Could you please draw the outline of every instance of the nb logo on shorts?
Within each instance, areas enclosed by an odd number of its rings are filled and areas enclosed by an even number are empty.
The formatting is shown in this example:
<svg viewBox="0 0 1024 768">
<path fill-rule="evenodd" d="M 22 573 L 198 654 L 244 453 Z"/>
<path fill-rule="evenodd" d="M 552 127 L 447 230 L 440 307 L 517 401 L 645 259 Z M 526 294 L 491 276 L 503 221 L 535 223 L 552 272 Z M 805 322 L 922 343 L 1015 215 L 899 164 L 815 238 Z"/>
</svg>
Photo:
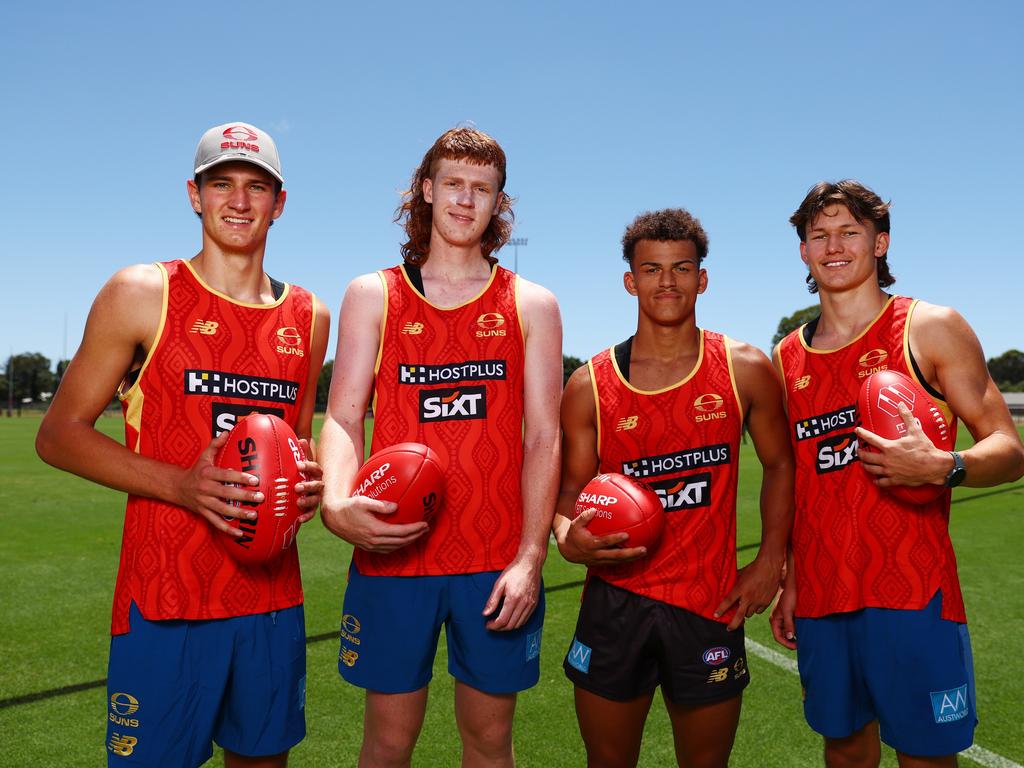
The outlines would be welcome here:
<svg viewBox="0 0 1024 768">
<path fill-rule="evenodd" d="M 354 666 L 359 656 L 358 652 L 346 648 L 341 650 L 339 654 L 339 660 L 347 666 L 350 667 Z"/>
<path fill-rule="evenodd" d="M 115 754 L 122 756 L 130 756 L 138 742 L 137 737 L 127 736 L 123 736 L 114 732 L 108 744 L 108 749 Z"/>
<path fill-rule="evenodd" d="M 529 634 L 526 638 L 526 661 L 530 661 L 539 657 L 541 644 L 541 634 L 542 630 L 537 630 L 536 632 Z"/>
<path fill-rule="evenodd" d="M 729 667 L 722 667 L 713 670 L 707 677 L 706 684 L 723 682 L 727 680 L 729 673 Z"/>
<path fill-rule="evenodd" d="M 930 692 L 930 696 L 935 722 L 939 724 L 959 721 L 967 716 L 969 711 L 967 696 L 967 684 L 957 688 L 938 692 Z"/>
<path fill-rule="evenodd" d="M 591 648 L 581 643 L 575 637 L 567 658 L 568 663 L 577 670 L 586 674 L 589 673 L 589 669 L 592 652 Z"/>
</svg>

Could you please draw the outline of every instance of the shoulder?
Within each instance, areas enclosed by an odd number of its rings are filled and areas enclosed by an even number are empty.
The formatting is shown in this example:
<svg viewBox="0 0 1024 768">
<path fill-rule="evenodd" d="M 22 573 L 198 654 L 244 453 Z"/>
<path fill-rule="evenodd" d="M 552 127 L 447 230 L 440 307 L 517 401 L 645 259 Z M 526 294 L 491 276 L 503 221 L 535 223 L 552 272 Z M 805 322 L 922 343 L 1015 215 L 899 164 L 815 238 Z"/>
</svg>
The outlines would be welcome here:
<svg viewBox="0 0 1024 768">
<path fill-rule="evenodd" d="M 127 299 L 145 300 L 155 298 L 162 301 L 164 282 L 164 270 L 156 264 L 138 264 L 121 269 L 112 276 L 104 286 L 101 292 L 111 297 L 123 297 Z"/>
<path fill-rule="evenodd" d="M 589 364 L 585 363 L 583 365 L 575 369 L 568 379 L 565 388 L 565 392 L 567 396 L 572 392 L 583 390 L 590 393 L 592 386 L 591 372 Z"/>
<path fill-rule="evenodd" d="M 942 358 L 966 341 L 973 341 L 975 337 L 973 330 L 964 317 L 953 308 L 929 303 L 919 300 L 915 305 L 910 321 L 910 329 L 912 348 L 916 357 L 922 357 L 926 360 Z"/>
<path fill-rule="evenodd" d="M 347 286 L 344 297 L 344 304 L 354 303 L 371 305 L 382 302 L 384 295 L 384 286 L 380 273 L 374 272 L 362 275 L 353 279 Z"/>
<path fill-rule="evenodd" d="M 729 352 L 733 360 L 734 368 L 745 367 L 762 368 L 766 366 L 770 368 L 771 364 L 767 355 L 760 349 L 749 343 L 726 337 Z"/>
<path fill-rule="evenodd" d="M 545 287 L 519 277 L 518 298 L 519 307 L 527 332 L 534 324 L 550 329 L 560 325 L 561 321 L 557 300 L 552 292 Z"/>
</svg>

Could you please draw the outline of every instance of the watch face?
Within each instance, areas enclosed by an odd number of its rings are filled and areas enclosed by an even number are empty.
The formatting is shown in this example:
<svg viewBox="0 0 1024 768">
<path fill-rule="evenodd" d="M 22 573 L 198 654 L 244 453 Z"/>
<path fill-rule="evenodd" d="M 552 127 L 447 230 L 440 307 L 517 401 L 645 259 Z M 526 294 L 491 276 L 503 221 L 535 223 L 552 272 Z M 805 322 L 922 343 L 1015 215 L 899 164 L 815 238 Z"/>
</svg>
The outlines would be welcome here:
<svg viewBox="0 0 1024 768">
<path fill-rule="evenodd" d="M 951 452 L 954 462 L 954 467 L 949 473 L 946 478 L 945 485 L 950 488 L 955 487 L 961 484 L 965 478 L 966 474 L 966 470 L 961 456 L 955 452 Z"/>
</svg>

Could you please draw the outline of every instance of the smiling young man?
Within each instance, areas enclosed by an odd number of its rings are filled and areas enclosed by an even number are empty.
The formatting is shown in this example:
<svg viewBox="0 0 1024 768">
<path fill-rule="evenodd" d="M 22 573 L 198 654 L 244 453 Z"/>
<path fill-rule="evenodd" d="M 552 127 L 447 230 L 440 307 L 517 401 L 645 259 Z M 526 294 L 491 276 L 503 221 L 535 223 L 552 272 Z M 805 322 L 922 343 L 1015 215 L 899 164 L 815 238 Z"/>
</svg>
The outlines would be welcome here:
<svg viewBox="0 0 1024 768">
<path fill-rule="evenodd" d="M 692 768 L 727 766 L 739 718 L 742 691 L 749 682 L 742 625 L 746 618 L 765 609 L 779 587 L 792 515 L 793 466 L 781 393 L 768 358 L 754 347 L 697 327 L 696 298 L 706 290 L 708 278 L 702 265 L 709 241 L 699 222 L 683 209 L 669 209 L 638 216 L 623 237 L 626 291 L 638 299 L 637 331 L 630 339 L 596 356 L 571 376 L 562 400 L 563 453 L 562 477 L 554 528 L 560 551 L 569 560 L 590 566 L 578 622 L 564 668 L 575 687 L 576 711 L 590 766 L 633 766 L 638 760 L 644 725 L 658 685 L 671 721 L 678 764 Z M 597 472 L 623 473 L 654 488 L 668 516 L 661 540 L 650 550 L 629 546 L 628 534 L 595 537 L 586 530 L 593 511 L 573 518 L 576 496 Z M 744 569 L 736 570 L 736 498 L 740 436 L 746 425 L 764 470 L 761 489 L 762 541 L 757 557 Z"/>
<path fill-rule="evenodd" d="M 345 597 L 339 671 L 346 680 L 367 690 L 360 766 L 408 766 L 422 724 L 440 627 L 445 625 L 464 766 L 507 766 L 513 763 L 511 732 L 517 693 L 538 681 L 543 602 L 541 576 L 556 491 L 558 454 L 558 401 L 561 388 L 561 328 L 557 303 L 550 292 L 498 266 L 492 254 L 506 242 L 511 230 L 511 200 L 505 193 L 505 154 L 494 139 L 469 127 L 443 133 L 424 157 L 399 212 L 408 236 L 402 265 L 358 278 L 348 286 L 341 308 L 336 366 L 322 438 L 325 486 L 322 520 L 333 533 L 356 545 Z M 392 512 L 394 505 L 348 494 L 364 453 L 364 416 L 372 398 L 374 413 L 373 451 L 407 440 L 432 446 L 446 464 L 444 502 L 430 523 L 390 524 L 372 514 Z M 440 397 L 454 406 L 446 409 L 424 408 L 428 400 Z"/>
<path fill-rule="evenodd" d="M 890 237 L 889 204 L 859 182 L 846 180 L 814 185 L 790 220 L 799 235 L 809 288 L 820 296 L 821 316 L 787 336 L 775 349 L 775 363 L 783 377 L 796 460 L 796 512 L 786 587 L 772 615 L 772 630 L 779 643 L 797 650 L 808 724 L 825 738 L 825 762 L 831 766 L 878 766 L 880 758 L 879 738 L 897 750 L 900 766 L 953 766 L 958 752 L 971 745 L 977 717 L 970 646 L 955 557 L 948 532 L 950 492 L 927 504 L 909 504 L 886 492 L 891 485 L 992 486 L 1024 475 L 1024 451 L 1004 401 L 990 377 L 979 342 L 968 324 L 954 310 L 886 293 L 894 281 L 887 262 Z M 907 436 L 893 442 L 856 427 L 855 407 L 863 379 L 881 368 L 898 371 L 917 381 L 941 407 L 964 423 L 976 442 L 960 453 L 937 449 L 901 403 Z M 874 451 L 856 452 L 859 441 L 872 445 Z"/>
<path fill-rule="evenodd" d="M 202 222 L 202 249 L 190 260 L 131 266 L 112 276 L 93 303 L 82 342 L 40 427 L 36 449 L 47 463 L 129 494 L 114 602 L 108 681 L 108 765 L 199 766 L 211 756 L 213 740 L 225 749 L 225 766 L 285 766 L 289 749 L 304 737 L 305 653 L 302 590 L 296 546 L 265 566 L 243 566 L 227 551 L 228 536 L 242 536 L 224 518 L 255 517 L 236 502 L 262 501 L 262 495 L 247 489 L 257 478 L 213 466 L 214 456 L 239 416 L 252 412 L 273 413 L 290 423 L 301 438 L 310 439 L 316 384 L 329 338 L 329 312 L 306 290 L 274 280 L 263 271 L 267 232 L 284 209 L 285 195 L 277 150 L 270 136 L 249 124 L 235 123 L 212 127 L 200 140 L 187 196 Z M 124 408 L 126 445 L 106 437 L 93 426 L 116 392 Z M 306 522 L 315 514 L 322 486 L 319 466 L 307 449 L 306 481 L 298 485 Z"/>
</svg>

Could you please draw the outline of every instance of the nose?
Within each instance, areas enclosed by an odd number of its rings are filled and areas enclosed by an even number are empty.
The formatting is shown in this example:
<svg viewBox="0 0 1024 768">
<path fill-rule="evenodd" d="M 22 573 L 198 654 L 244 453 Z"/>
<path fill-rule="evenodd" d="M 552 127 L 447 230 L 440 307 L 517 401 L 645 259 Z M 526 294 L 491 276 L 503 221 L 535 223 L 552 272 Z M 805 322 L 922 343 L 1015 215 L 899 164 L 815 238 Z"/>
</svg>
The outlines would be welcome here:
<svg viewBox="0 0 1024 768">
<path fill-rule="evenodd" d="M 456 202 L 459 206 L 471 208 L 474 207 L 474 201 L 472 191 L 469 187 L 464 186 L 459 188 L 456 194 Z"/>
<path fill-rule="evenodd" d="M 830 253 L 835 253 L 842 250 L 842 242 L 840 234 L 836 233 L 836 234 L 829 235 L 827 242 L 827 251 Z"/>
<path fill-rule="evenodd" d="M 234 188 L 231 193 L 228 200 L 228 204 L 232 209 L 240 211 L 248 210 L 251 204 L 248 189 L 243 185 L 239 185 Z"/>
<path fill-rule="evenodd" d="M 659 273 L 659 286 L 668 288 L 675 286 L 677 276 L 674 269 L 670 268 L 666 269 L 662 269 Z"/>
</svg>

